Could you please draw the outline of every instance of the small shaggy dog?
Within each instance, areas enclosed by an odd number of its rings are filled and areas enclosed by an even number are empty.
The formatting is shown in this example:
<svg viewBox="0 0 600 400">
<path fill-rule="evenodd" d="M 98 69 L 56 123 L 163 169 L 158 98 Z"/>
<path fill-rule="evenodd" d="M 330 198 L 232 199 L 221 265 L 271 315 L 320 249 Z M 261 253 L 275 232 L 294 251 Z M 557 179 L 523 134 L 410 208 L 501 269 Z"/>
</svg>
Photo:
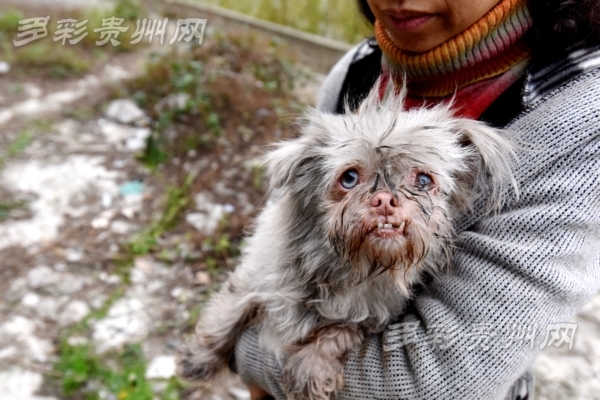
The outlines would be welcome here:
<svg viewBox="0 0 600 400">
<path fill-rule="evenodd" d="M 359 348 L 365 336 L 383 330 L 392 318 L 402 313 L 411 294 L 411 287 L 419 282 L 424 272 L 433 275 L 448 263 L 451 253 L 454 219 L 471 208 L 475 198 L 488 197 L 487 211 L 497 210 L 514 184 L 510 164 L 513 153 L 512 142 L 501 133 L 476 121 L 453 117 L 449 106 L 437 106 L 429 109 L 403 110 L 404 92 L 380 102 L 377 90 L 373 90 L 355 113 L 332 115 L 313 110 L 307 114 L 300 137 L 281 143 L 266 156 L 272 199 L 258 217 L 254 234 L 249 238 L 238 267 L 204 310 L 194 339 L 183 352 L 179 365 L 180 375 L 189 379 L 206 380 L 228 366 L 237 339 L 248 325 L 256 324 L 262 346 L 276 354 L 282 362 L 284 391 L 293 399 L 326 399 L 343 385 L 343 360 L 348 353 Z"/>
</svg>

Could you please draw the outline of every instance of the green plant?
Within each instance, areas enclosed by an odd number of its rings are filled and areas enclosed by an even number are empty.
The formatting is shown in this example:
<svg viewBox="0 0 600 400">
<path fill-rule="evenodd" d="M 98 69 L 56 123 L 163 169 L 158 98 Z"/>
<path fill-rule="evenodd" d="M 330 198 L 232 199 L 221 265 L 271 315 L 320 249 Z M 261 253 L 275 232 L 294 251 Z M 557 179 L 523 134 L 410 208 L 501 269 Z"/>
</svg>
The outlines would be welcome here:
<svg viewBox="0 0 600 400">
<path fill-rule="evenodd" d="M 4 201 L 0 200 L 0 221 L 4 220 L 4 219 L 8 218 L 12 210 L 21 209 L 25 208 L 26 207 L 28 203 L 25 201 Z"/>
<path fill-rule="evenodd" d="M 48 120 L 35 120 L 30 123 L 28 127 L 20 131 L 17 135 L 17 137 L 8 144 L 5 151 L 0 153 L 0 168 L 8 159 L 16 156 L 26 149 L 32 142 L 40 130 L 46 130 L 50 129 L 49 122 Z"/>
<path fill-rule="evenodd" d="M 19 21 L 25 18 L 23 13 L 15 9 L 11 9 L 7 11 L 0 12 L 0 33 L 5 33 L 11 35 L 17 32 L 19 25 Z"/>
<path fill-rule="evenodd" d="M 69 48 L 57 45 L 52 42 L 41 41 L 15 49 L 9 56 L 9 61 L 22 67 L 35 68 L 47 68 L 51 77 L 63 79 L 75 76 L 82 76 L 91 68 L 91 62 L 83 58 L 74 50 Z"/>
<path fill-rule="evenodd" d="M 89 399 L 98 399 L 100 390 L 106 390 L 121 400 L 153 400 L 153 392 L 149 382 L 145 379 L 146 363 L 140 344 L 128 344 L 120 351 L 100 357 L 95 351 L 94 347 L 90 344 L 72 345 L 64 338 L 60 344 L 60 356 L 54 367 L 56 374 L 60 379 L 62 390 L 67 396 L 79 392 Z M 171 384 L 170 396 L 177 390 L 176 384 Z M 91 384 L 94 389 L 86 388 Z"/>
<path fill-rule="evenodd" d="M 194 175 L 188 175 L 180 186 L 172 186 L 166 189 L 165 201 L 160 214 L 146 229 L 135 237 L 128 244 L 129 251 L 134 254 L 146 254 L 154 250 L 158 239 L 166 232 L 174 227 L 183 213 L 191 203 L 189 191 L 194 179 Z"/>
</svg>

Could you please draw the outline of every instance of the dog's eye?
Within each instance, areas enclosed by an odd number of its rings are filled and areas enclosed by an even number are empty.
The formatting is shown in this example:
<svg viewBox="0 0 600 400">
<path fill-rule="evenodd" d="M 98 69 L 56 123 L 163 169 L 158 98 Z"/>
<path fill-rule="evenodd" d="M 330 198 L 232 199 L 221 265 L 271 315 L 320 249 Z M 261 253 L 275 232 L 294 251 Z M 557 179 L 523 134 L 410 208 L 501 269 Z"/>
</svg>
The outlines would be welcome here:
<svg viewBox="0 0 600 400">
<path fill-rule="evenodd" d="M 359 174 L 357 170 L 353 169 L 349 169 L 342 174 L 339 181 L 342 187 L 349 190 L 352 189 L 358 185 L 359 181 Z"/>
<path fill-rule="evenodd" d="M 432 188 L 433 184 L 433 182 L 432 178 L 428 174 L 422 173 L 418 173 L 416 177 L 415 183 L 419 188 L 427 190 Z"/>
</svg>

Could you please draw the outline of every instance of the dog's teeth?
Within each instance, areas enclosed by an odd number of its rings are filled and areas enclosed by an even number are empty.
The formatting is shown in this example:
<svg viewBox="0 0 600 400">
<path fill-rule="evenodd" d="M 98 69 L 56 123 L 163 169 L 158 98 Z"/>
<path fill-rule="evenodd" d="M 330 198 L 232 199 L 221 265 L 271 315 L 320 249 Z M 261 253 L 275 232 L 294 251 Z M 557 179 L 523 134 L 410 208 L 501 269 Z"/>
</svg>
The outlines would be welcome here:
<svg viewBox="0 0 600 400">
<path fill-rule="evenodd" d="M 384 224 L 380 222 L 378 224 L 378 229 L 382 229 L 384 226 Z"/>
<path fill-rule="evenodd" d="M 390 229 L 392 228 L 392 224 L 383 224 L 383 228 L 386 229 Z"/>
</svg>

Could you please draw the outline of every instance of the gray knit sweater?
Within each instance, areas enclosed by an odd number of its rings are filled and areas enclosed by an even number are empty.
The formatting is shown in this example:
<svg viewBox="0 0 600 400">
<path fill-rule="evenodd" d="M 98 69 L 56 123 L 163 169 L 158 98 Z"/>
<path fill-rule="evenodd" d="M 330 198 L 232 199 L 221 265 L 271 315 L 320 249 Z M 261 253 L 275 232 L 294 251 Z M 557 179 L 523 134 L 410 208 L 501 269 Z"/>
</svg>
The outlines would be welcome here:
<svg viewBox="0 0 600 400">
<path fill-rule="evenodd" d="M 337 396 L 341 399 L 499 399 L 506 397 L 517 380 L 529 370 L 545 339 L 550 325 L 566 322 L 600 290 L 600 89 L 599 52 L 578 53 L 561 64 L 530 74 L 524 95 L 525 110 L 506 127 L 522 139 L 526 147 L 516 166 L 516 174 L 522 195 L 499 215 L 483 217 L 479 208 L 464 218 L 458 226 L 459 238 L 453 264 L 446 274 L 435 280 L 415 299 L 415 307 L 381 335 L 370 337 L 359 352 L 350 356 L 345 368 L 345 386 Z M 278 399 L 286 399 L 279 386 L 280 367 L 274 357 L 258 348 L 256 333 L 250 329 L 241 339 L 236 348 L 236 366 L 244 381 L 265 388 Z M 338 63 L 329 76 L 320 93 L 318 105 L 323 111 L 334 108 L 347 67 L 361 50 L 357 47 Z"/>
</svg>

